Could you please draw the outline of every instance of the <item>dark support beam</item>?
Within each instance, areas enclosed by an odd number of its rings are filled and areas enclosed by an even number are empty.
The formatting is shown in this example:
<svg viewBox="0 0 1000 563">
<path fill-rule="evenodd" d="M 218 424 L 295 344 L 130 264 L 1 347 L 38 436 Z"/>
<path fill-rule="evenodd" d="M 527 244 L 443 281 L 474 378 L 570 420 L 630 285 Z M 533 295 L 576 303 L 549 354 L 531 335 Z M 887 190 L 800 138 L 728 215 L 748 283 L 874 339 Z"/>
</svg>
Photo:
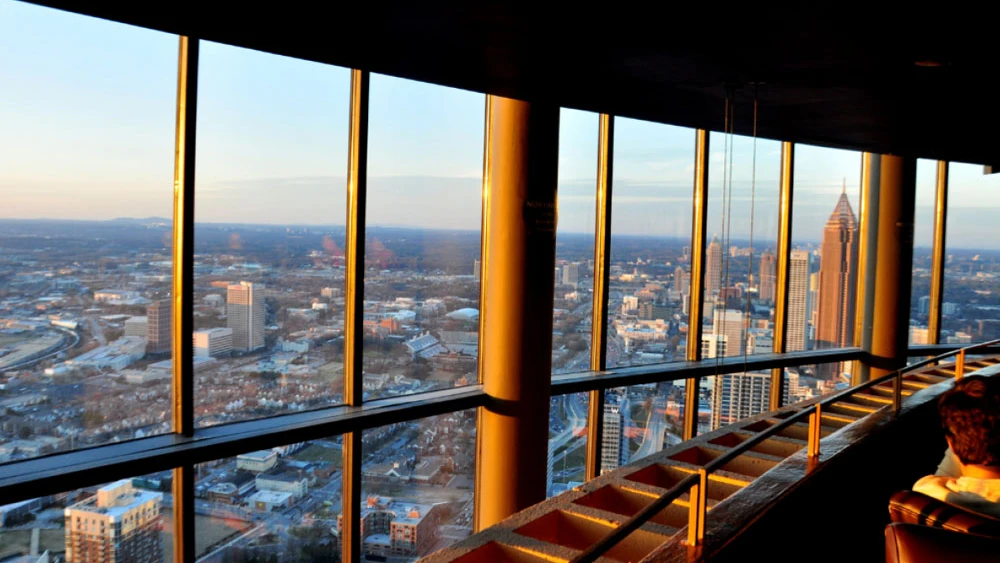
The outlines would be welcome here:
<svg viewBox="0 0 1000 563">
<path fill-rule="evenodd" d="M 878 270 L 875 282 L 872 333 L 872 365 L 870 377 L 876 379 L 904 366 L 906 362 L 912 273 L 913 233 L 915 194 L 916 160 L 908 157 L 881 155 L 878 179 L 879 204 L 877 224 L 877 244 L 875 248 Z"/>
<path fill-rule="evenodd" d="M 691 262 L 689 296 L 688 328 L 686 358 L 690 362 L 701 361 L 702 315 L 705 291 L 706 233 L 709 181 L 709 131 L 702 129 L 695 131 L 695 152 L 692 213 Z M 689 440 L 696 436 L 697 431 L 700 377 L 686 380 L 684 402 L 684 417 L 682 423 L 682 439 Z"/>
<path fill-rule="evenodd" d="M 946 265 L 946 245 L 949 163 L 945 161 L 937 162 L 933 233 L 931 283 L 930 291 L 928 329 L 928 344 L 940 344 L 943 295 L 945 282 L 944 273 Z"/>
<path fill-rule="evenodd" d="M 613 155 L 614 149 L 614 116 L 601 113 L 599 130 L 597 184 L 596 191 L 594 281 L 591 333 L 591 371 L 602 371 L 607 369 L 607 341 L 610 257 L 611 252 Z M 599 475 L 601 467 L 601 452 L 603 437 L 603 411 L 605 400 L 605 389 L 596 389 L 589 393 L 585 479 L 590 480 Z"/>
<path fill-rule="evenodd" d="M 487 289 L 483 305 L 487 316 L 482 319 L 484 367 L 482 382 L 489 401 L 479 416 L 476 529 L 483 529 L 546 498 L 546 476 L 538 461 L 547 459 L 551 368 L 553 273 L 555 265 L 555 244 L 559 127 L 559 107 L 493 96 L 489 114 L 489 181 L 484 194 L 489 199 L 486 236 L 488 252 L 482 273 Z"/>
<path fill-rule="evenodd" d="M 787 348 L 788 293 L 792 228 L 794 169 L 794 145 L 789 142 L 783 142 L 781 148 L 780 180 L 778 210 L 778 233 L 776 258 L 775 305 L 773 340 L 773 349 L 775 353 L 785 353 Z M 781 408 L 785 382 L 783 368 L 772 368 L 769 402 L 769 410 Z"/>
</svg>

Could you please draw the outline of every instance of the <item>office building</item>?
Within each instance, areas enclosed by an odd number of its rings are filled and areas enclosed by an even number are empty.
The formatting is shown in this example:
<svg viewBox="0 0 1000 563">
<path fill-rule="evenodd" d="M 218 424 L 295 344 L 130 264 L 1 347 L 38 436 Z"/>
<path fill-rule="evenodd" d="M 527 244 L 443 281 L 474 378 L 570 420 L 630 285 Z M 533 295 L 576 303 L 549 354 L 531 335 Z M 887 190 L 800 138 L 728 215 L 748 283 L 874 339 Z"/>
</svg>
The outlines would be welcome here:
<svg viewBox="0 0 1000 563">
<path fill-rule="evenodd" d="M 566 285 L 577 286 L 579 279 L 579 263 L 568 263 L 562 266 L 562 284 Z"/>
<path fill-rule="evenodd" d="M 132 481 L 126 479 L 99 488 L 96 495 L 78 503 L 68 506 L 65 510 L 65 542 L 67 563 L 93 563 L 123 561 L 142 563 L 162 563 L 164 555 L 161 534 L 162 519 L 161 514 L 162 494 L 133 488 Z"/>
<path fill-rule="evenodd" d="M 481 281 L 481 260 L 478 259 L 474 261 L 473 274 L 476 281 Z"/>
<path fill-rule="evenodd" d="M 915 345 L 920 345 L 931 344 L 929 335 L 929 331 L 927 327 L 910 326 L 909 343 Z"/>
<path fill-rule="evenodd" d="M 214 328 L 194 331 L 193 338 L 194 355 L 197 357 L 218 357 L 230 354 L 233 350 L 233 329 L 229 328 L 218 327 Z"/>
<path fill-rule="evenodd" d="M 603 473 L 614 470 L 623 465 L 627 464 L 630 456 L 628 440 L 624 433 L 624 415 L 620 404 L 609 398 L 605 404 L 603 417 L 600 472 Z"/>
<path fill-rule="evenodd" d="M 126 320 L 124 324 L 124 336 L 130 336 L 139 337 L 146 339 L 148 335 L 148 322 L 146 316 L 134 316 Z"/>
<path fill-rule="evenodd" d="M 702 335 L 701 346 L 701 358 L 707 358 L 726 357 L 728 349 L 728 340 L 726 335 L 719 334 L 706 333 Z"/>
<path fill-rule="evenodd" d="M 918 303 L 918 307 L 920 315 L 928 315 L 930 311 L 930 295 L 924 295 L 919 298 Z"/>
<path fill-rule="evenodd" d="M 759 286 L 758 298 L 762 301 L 769 302 L 773 302 L 775 297 L 776 269 L 776 262 L 774 253 L 770 250 L 766 250 L 761 256 L 760 263 Z"/>
<path fill-rule="evenodd" d="M 172 304 L 170 300 L 160 300 L 150 303 L 147 307 L 147 352 L 153 354 L 171 352 L 172 324 Z"/>
<path fill-rule="evenodd" d="M 739 356 L 743 354 L 745 346 L 745 316 L 742 311 L 731 309 L 717 309 L 713 312 L 713 324 L 712 333 L 726 343 L 723 356 Z M 705 357 L 716 357 L 714 355 Z"/>
<path fill-rule="evenodd" d="M 677 266 L 674 271 L 673 286 L 674 290 L 683 295 L 688 293 L 690 284 L 690 273 L 686 271 L 681 266 Z"/>
<path fill-rule="evenodd" d="M 227 287 L 227 323 L 232 332 L 233 349 L 240 352 L 252 351 L 264 347 L 265 310 L 262 284 L 242 281 L 238 284 L 232 284 Z"/>
<path fill-rule="evenodd" d="M 722 276 L 722 250 L 717 235 L 713 235 L 713 237 L 707 248 L 706 257 L 705 282 L 705 287 L 709 297 L 718 293 L 723 283 Z"/>
<path fill-rule="evenodd" d="M 242 470 L 260 473 L 271 470 L 277 463 L 279 458 L 278 453 L 272 450 L 258 450 L 260 451 L 251 452 L 237 456 L 237 468 Z"/>
<path fill-rule="evenodd" d="M 787 327 L 786 348 L 788 352 L 806 350 L 808 345 L 809 278 L 811 263 L 811 253 L 801 250 L 795 250 L 790 253 L 787 317 Z"/>
<path fill-rule="evenodd" d="M 363 503 L 360 517 L 361 535 L 364 555 L 373 560 L 385 561 L 389 557 L 418 557 L 426 554 L 433 547 L 439 536 L 438 520 L 446 509 L 445 504 L 430 505 L 413 503 L 386 497 L 369 496 Z M 338 515 L 336 528 L 339 535 L 342 528 L 342 515 Z"/>
<path fill-rule="evenodd" d="M 847 347 L 853 345 L 855 300 L 854 296 L 857 285 L 858 251 L 857 222 L 846 193 L 846 186 L 824 228 L 819 275 L 818 316 L 816 336 L 817 348 Z"/>
</svg>

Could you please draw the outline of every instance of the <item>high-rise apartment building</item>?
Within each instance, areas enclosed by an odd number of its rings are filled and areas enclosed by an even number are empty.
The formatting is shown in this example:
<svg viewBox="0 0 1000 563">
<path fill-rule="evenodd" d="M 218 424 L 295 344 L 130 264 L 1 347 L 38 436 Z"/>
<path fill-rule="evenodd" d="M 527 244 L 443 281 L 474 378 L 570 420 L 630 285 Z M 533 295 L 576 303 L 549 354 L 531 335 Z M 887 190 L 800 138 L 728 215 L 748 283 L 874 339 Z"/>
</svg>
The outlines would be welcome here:
<svg viewBox="0 0 1000 563">
<path fill-rule="evenodd" d="M 608 402 L 604 406 L 603 430 L 601 454 L 601 473 L 612 471 L 623 465 L 627 464 L 629 459 L 629 451 L 627 439 L 624 433 L 624 415 L 619 404 Z"/>
<path fill-rule="evenodd" d="M 825 225 L 820 259 L 817 332 L 817 348 L 831 348 L 851 346 L 853 343 L 854 313 L 855 308 L 854 293 L 857 283 L 858 250 L 857 229 L 857 222 L 847 196 L 845 187 L 832 214 Z"/>
<path fill-rule="evenodd" d="M 759 287 L 758 298 L 763 301 L 773 302 L 775 297 L 776 265 L 775 254 L 767 249 L 761 256 L 760 264 Z"/>
<path fill-rule="evenodd" d="M 477 259 L 474 262 L 474 270 L 473 274 L 476 281 L 481 281 L 481 261 Z"/>
<path fill-rule="evenodd" d="M 712 400 L 712 417 L 711 426 L 712 430 L 769 410 L 769 400 L 771 380 L 771 373 L 740 373 L 714 376 Z M 782 404 L 788 404 L 789 394 L 786 386 Z"/>
<path fill-rule="evenodd" d="M 171 351 L 172 313 L 172 304 L 170 300 L 161 300 L 150 303 L 147 307 L 147 353 L 162 353 Z"/>
<path fill-rule="evenodd" d="M 690 273 L 685 271 L 683 267 L 677 266 L 674 271 L 673 286 L 674 290 L 681 294 L 687 294 L 690 283 Z"/>
<path fill-rule="evenodd" d="M 244 352 L 255 350 L 264 347 L 265 310 L 262 284 L 242 281 L 238 284 L 229 285 L 227 289 L 227 322 L 228 328 L 232 329 L 232 345 L 234 350 Z"/>
<path fill-rule="evenodd" d="M 726 344 L 724 352 L 718 351 L 715 353 L 721 353 L 725 356 L 739 356 L 743 354 L 744 350 L 744 331 L 745 325 L 744 314 L 742 311 L 731 309 L 716 309 L 713 314 L 713 334 L 717 336 L 723 336 Z"/>
<path fill-rule="evenodd" d="M 579 280 L 579 263 L 566 263 L 562 269 L 562 284 L 576 286 Z"/>
<path fill-rule="evenodd" d="M 720 244 L 716 235 L 713 235 L 713 239 L 709 244 L 707 250 L 705 276 L 706 274 L 705 287 L 709 295 L 717 294 L 720 289 L 722 282 L 721 278 L 722 266 L 722 252 Z"/>
<path fill-rule="evenodd" d="M 161 535 L 161 512 L 162 494 L 133 488 L 131 481 L 126 479 L 101 487 L 94 496 L 65 508 L 65 542 L 67 563 L 93 563 L 121 561 L 140 563 L 161 563 L 164 557 Z"/>
<path fill-rule="evenodd" d="M 809 307 L 809 280 L 811 260 L 811 255 L 808 251 L 797 250 L 790 252 L 789 271 L 786 348 L 787 352 L 807 350 L 808 326 L 807 322 Z"/>
<path fill-rule="evenodd" d="M 702 335 L 701 348 L 702 353 L 700 357 L 705 358 L 725 357 L 727 354 L 727 337 L 724 335 L 719 335 L 708 333 Z"/>
</svg>

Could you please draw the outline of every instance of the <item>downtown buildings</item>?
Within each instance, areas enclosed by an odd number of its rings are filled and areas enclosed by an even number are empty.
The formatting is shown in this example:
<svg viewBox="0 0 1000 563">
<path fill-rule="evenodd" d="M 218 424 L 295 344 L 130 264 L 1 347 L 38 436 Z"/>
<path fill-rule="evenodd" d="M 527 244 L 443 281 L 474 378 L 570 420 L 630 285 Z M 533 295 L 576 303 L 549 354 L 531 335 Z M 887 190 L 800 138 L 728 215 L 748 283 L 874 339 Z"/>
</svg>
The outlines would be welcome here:
<svg viewBox="0 0 1000 563">
<path fill-rule="evenodd" d="M 125 561 L 137 563 L 159 563 L 163 561 L 163 548 L 161 534 L 162 519 L 160 510 L 163 498 L 162 494 L 133 488 L 131 481 L 126 479 L 101 487 L 96 495 L 65 509 L 65 555 L 67 563 L 91 563 Z"/>
</svg>

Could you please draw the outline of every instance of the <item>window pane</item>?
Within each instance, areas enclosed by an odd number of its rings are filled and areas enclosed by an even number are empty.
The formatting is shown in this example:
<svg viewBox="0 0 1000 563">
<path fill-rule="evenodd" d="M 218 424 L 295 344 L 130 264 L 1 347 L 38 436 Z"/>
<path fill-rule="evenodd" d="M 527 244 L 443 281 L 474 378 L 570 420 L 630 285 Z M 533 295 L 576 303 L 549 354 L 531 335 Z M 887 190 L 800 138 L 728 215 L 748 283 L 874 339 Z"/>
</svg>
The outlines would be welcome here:
<svg viewBox="0 0 1000 563">
<path fill-rule="evenodd" d="M 196 198 L 194 339 L 197 423 L 204 426 L 338 403 L 342 401 L 342 352 L 346 183 L 345 176 L 349 74 L 345 69 L 203 41 L 199 70 L 198 153 Z"/>
<path fill-rule="evenodd" d="M 785 368 L 785 392 L 782 398 L 782 406 L 787 405 L 814 398 L 831 394 L 849 387 L 850 381 L 830 379 L 823 376 L 831 370 L 844 369 L 837 363 L 828 363 L 824 364 L 814 364 Z M 840 364 L 850 364 L 850 362 L 844 362 Z"/>
<path fill-rule="evenodd" d="M 249 453 L 198 465 L 196 481 L 195 552 L 200 561 L 318 561 L 339 560 L 339 544 L 335 532 L 341 507 L 342 445 L 340 436 L 334 438 L 297 443 Z"/>
<path fill-rule="evenodd" d="M 631 462 L 641 459 L 681 442 L 685 385 L 684 380 L 611 389 L 607 391 L 605 403 L 601 455 L 601 473 L 611 471 Z"/>
<path fill-rule="evenodd" d="M 484 97 L 480 94 L 372 74 L 371 83 L 365 282 L 364 386 L 367 398 L 440 389 L 477 382 L 479 298 L 478 268 L 480 251 Z"/>
<path fill-rule="evenodd" d="M 616 122 L 613 179 L 611 262 L 608 321 L 608 366 L 613 367 L 678 361 L 685 358 L 687 308 L 690 278 L 690 245 L 693 196 L 694 130 L 629 119 L 619 118 Z"/>
<path fill-rule="evenodd" d="M 555 496 L 585 481 L 587 430 L 589 399 L 588 392 L 552 397 L 550 407 L 550 423 L 547 474 L 547 496 Z"/>
<path fill-rule="evenodd" d="M 363 553 L 371 560 L 389 557 L 396 561 L 412 561 L 465 538 L 472 533 L 476 413 L 471 409 L 364 431 L 363 437 L 362 522 Z"/>
<path fill-rule="evenodd" d="M 917 164 L 915 215 L 914 221 L 913 264 L 909 337 L 909 344 L 931 344 L 928 334 L 932 261 L 934 210 L 936 194 L 936 181 L 937 161 L 918 159 Z"/>
<path fill-rule="evenodd" d="M 709 192 L 706 233 L 712 233 L 706 242 L 705 306 L 702 317 L 702 357 L 709 358 L 773 352 L 773 305 L 775 296 L 777 231 L 778 227 L 778 199 L 780 187 L 780 142 L 755 139 L 749 137 L 733 136 L 729 148 L 727 136 L 713 132 L 710 141 Z"/>
<path fill-rule="evenodd" d="M 1000 285 L 998 285 L 997 262 L 1000 257 L 1000 244 L 992 226 L 1000 210 L 1000 175 L 983 175 L 983 166 L 967 164 L 951 163 L 949 170 L 949 189 L 946 250 L 947 254 L 942 312 L 942 342 L 960 344 L 978 341 L 986 341 L 1000 337 Z"/>
<path fill-rule="evenodd" d="M 171 374 L 159 364 L 170 359 L 173 142 L 178 40 L 175 36 L 16 2 L 3 2 L 0 12 L 0 73 L 5 78 L 0 109 L 0 319 L 0 462 L 171 431 Z"/>
<path fill-rule="evenodd" d="M 861 171 L 861 153 L 796 144 L 794 172 L 794 193 L 792 247 L 790 258 L 787 351 L 849 347 L 854 343 L 855 307 L 858 267 L 858 217 Z M 853 362 L 821 364 L 817 378 L 834 382 L 849 381 Z"/>
<path fill-rule="evenodd" d="M 171 491 L 172 471 L 166 471 L 144 476 L 0 506 L 0 561 L 39 561 L 46 552 L 52 561 L 145 561 L 156 562 L 173 560 L 173 507 Z"/>
<path fill-rule="evenodd" d="M 593 113 L 562 109 L 560 115 L 559 182 L 554 303 L 552 374 L 588 371 L 590 360 L 595 232 L 597 152 L 599 129 L 599 116 Z"/>
</svg>

